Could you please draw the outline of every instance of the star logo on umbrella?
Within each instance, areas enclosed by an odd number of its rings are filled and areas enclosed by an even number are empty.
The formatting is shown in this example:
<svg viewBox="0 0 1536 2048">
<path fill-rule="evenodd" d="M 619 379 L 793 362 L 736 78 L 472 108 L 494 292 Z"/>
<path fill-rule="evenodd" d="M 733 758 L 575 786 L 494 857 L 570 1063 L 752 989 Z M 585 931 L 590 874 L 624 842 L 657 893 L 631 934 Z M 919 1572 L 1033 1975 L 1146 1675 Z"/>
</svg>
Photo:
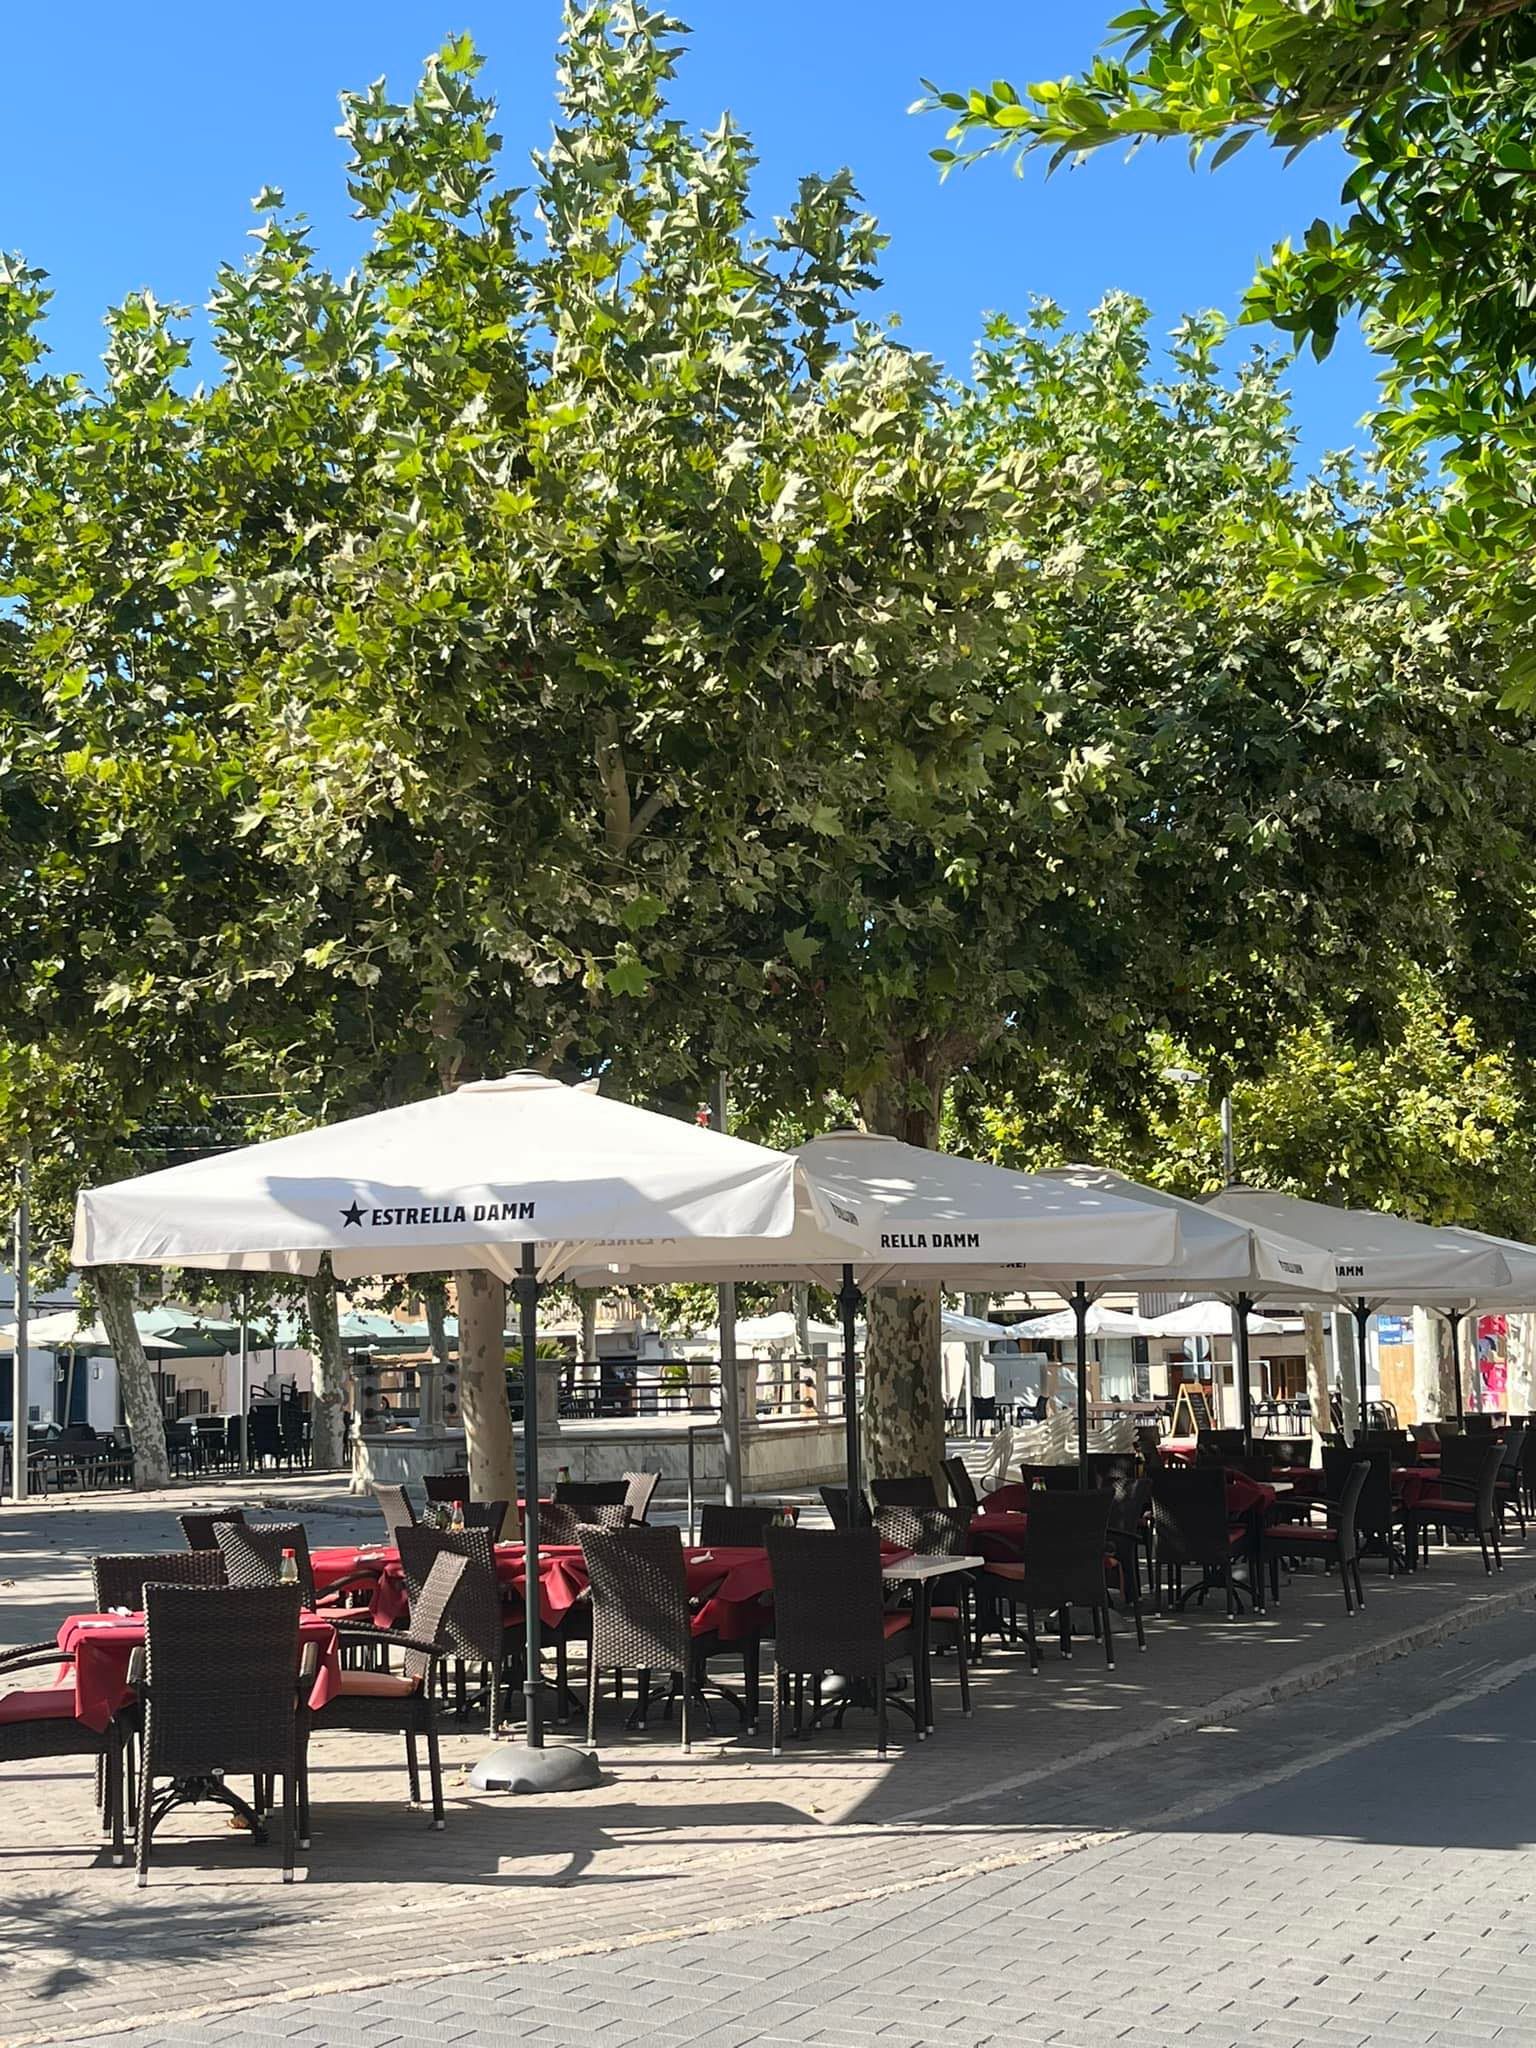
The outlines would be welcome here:
<svg viewBox="0 0 1536 2048">
<path fill-rule="evenodd" d="M 351 1206 L 343 1208 L 341 1212 L 345 1226 L 361 1226 L 363 1210 L 361 1205 L 354 1201 Z"/>
</svg>

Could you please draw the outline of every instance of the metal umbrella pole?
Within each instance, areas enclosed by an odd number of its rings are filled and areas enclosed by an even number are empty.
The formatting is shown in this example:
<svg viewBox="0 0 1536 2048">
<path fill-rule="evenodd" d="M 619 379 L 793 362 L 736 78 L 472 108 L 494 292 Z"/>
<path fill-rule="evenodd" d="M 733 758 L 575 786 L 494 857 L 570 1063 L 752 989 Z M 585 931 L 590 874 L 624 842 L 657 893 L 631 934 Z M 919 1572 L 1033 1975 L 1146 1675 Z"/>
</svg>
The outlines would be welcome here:
<svg viewBox="0 0 1536 2048">
<path fill-rule="evenodd" d="M 250 1472 L 249 1418 L 250 1318 L 250 1280 L 242 1279 L 239 1312 L 239 1403 L 238 1426 L 240 1453 L 239 1469 L 243 1476 Z"/>
<path fill-rule="evenodd" d="M 842 1373 L 847 1481 L 851 1518 L 856 1525 L 862 1521 L 862 1511 L 858 1506 L 862 1493 L 860 1420 L 857 1394 L 856 1317 L 861 1298 L 851 1262 L 842 1267 L 842 1282 L 837 1298 L 842 1328 Z"/>
<path fill-rule="evenodd" d="M 1087 1334 L 1087 1320 L 1090 1303 L 1084 1283 L 1080 1279 L 1075 1285 L 1071 1303 L 1076 1325 L 1077 1419 L 1079 1475 L 1080 1488 L 1086 1489 L 1090 1483 L 1087 1463 L 1088 1441 Z"/>
<path fill-rule="evenodd" d="M 1370 1307 L 1365 1297 L 1358 1297 L 1352 1309 L 1356 1330 L 1359 1395 L 1359 1432 L 1364 1433 L 1368 1427 L 1368 1404 L 1367 1387 L 1368 1365 L 1368 1329 L 1371 1313 Z"/>
<path fill-rule="evenodd" d="M 1460 1426 L 1464 1420 L 1464 1414 L 1460 1346 L 1460 1329 L 1466 1311 L 1456 1307 L 1448 1307 L 1438 1311 L 1443 1317 L 1449 1330 L 1456 1420 Z"/>
<path fill-rule="evenodd" d="M 14 1223 L 15 1250 L 14 1285 L 16 1325 L 14 1334 L 11 1463 L 12 1498 L 17 1504 L 26 1501 L 28 1489 L 27 1365 L 28 1361 L 30 1309 L 29 1174 L 27 1161 L 23 1159 L 18 1170 L 18 1197 Z"/>
<path fill-rule="evenodd" d="M 1235 1369 L 1238 1377 L 1240 1413 L 1245 1457 L 1253 1454 L 1253 1417 L 1250 1369 L 1249 1318 L 1255 1305 L 1253 1299 L 1245 1293 L 1237 1296 L 1234 1303 Z"/>
<path fill-rule="evenodd" d="M 519 1273 L 513 1285 L 519 1306 L 519 1325 L 523 1364 L 523 1497 L 525 1637 L 525 1741 L 521 1744 L 498 1744 L 479 1760 L 469 1777 L 476 1790 L 543 1793 L 591 1789 L 602 1781 L 596 1754 L 565 1744 L 546 1748 L 542 1723 L 541 1675 L 538 1401 L 538 1304 L 541 1291 L 534 1243 L 523 1244 Z M 589 1674 L 589 1685 L 598 1682 L 595 1670 Z"/>
<path fill-rule="evenodd" d="M 721 1403 L 721 1431 L 725 1503 L 731 1506 L 743 1505 L 743 1423 L 737 1343 L 737 1295 L 735 1281 L 725 1281 L 717 1287 L 717 1303 L 720 1344 L 719 1368 Z M 728 1127 L 728 1079 L 723 1071 L 717 1075 L 712 1094 L 710 1113 L 712 1128 L 724 1134 Z"/>
</svg>

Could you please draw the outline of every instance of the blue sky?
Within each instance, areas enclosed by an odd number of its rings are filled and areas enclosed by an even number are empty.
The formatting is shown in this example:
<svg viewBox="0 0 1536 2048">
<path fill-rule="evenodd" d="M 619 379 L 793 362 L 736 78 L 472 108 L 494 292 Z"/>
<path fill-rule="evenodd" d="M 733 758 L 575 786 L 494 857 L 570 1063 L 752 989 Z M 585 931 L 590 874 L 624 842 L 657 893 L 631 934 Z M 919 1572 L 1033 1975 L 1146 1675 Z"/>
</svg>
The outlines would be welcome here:
<svg viewBox="0 0 1536 2048">
<path fill-rule="evenodd" d="M 1101 159 L 1051 180 L 991 163 L 941 182 L 925 152 L 943 139 L 937 120 L 906 115 L 924 74 L 948 85 L 1060 75 L 1090 55 L 1111 0 L 883 0 L 692 0 L 678 9 L 694 31 L 675 99 L 686 119 L 711 122 L 725 106 L 752 132 L 762 158 L 758 208 L 765 216 L 786 203 L 801 172 L 849 166 L 889 235 L 882 308 L 901 314 L 903 337 L 962 371 L 985 311 L 1022 311 L 1033 294 L 1053 296 L 1079 317 L 1112 286 L 1146 298 L 1163 332 L 1185 311 L 1213 305 L 1235 311 L 1255 259 L 1275 237 L 1333 209 L 1340 180 L 1337 156 L 1317 151 L 1285 170 L 1277 156 L 1252 148 L 1212 177 L 1169 148 Z M 125 9 L 118 0 L 55 0 L 51 6 L 7 10 L 0 37 L 8 106 L 0 131 L 0 244 L 50 271 L 57 293 L 49 332 L 58 365 L 90 371 L 100 351 L 102 308 L 133 288 L 200 307 L 219 259 L 237 255 L 252 221 L 249 198 L 270 181 L 315 220 L 322 253 L 343 267 L 361 246 L 342 183 L 343 147 L 334 134 L 337 91 L 384 74 L 404 88 L 446 33 L 468 27 L 486 53 L 511 175 L 548 131 L 559 0 L 265 0 L 257 7 L 170 0 Z M 1351 337 L 1323 367 L 1298 363 L 1291 378 L 1308 455 L 1353 441 L 1374 389 L 1369 356 Z"/>
</svg>

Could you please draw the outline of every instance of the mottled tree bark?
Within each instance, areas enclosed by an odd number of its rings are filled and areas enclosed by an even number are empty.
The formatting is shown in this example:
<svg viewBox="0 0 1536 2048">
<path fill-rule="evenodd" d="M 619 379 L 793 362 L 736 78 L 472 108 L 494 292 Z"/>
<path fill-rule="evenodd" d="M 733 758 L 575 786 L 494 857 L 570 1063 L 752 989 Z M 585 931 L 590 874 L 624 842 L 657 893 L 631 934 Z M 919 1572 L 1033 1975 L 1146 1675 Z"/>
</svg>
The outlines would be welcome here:
<svg viewBox="0 0 1536 2048">
<path fill-rule="evenodd" d="M 593 1289 L 577 1289 L 580 1314 L 580 1362 L 585 1363 L 594 1360 L 596 1356 L 596 1331 L 599 1296 L 598 1291 Z"/>
<path fill-rule="evenodd" d="M 802 1360 L 810 1358 L 811 1344 L 809 1329 L 810 1315 L 810 1292 L 808 1284 L 798 1283 L 792 1287 L 792 1310 L 794 1318 L 796 1335 L 795 1340 L 796 1356 Z"/>
<path fill-rule="evenodd" d="M 505 1338 L 506 1297 L 503 1284 L 485 1271 L 473 1270 L 456 1274 L 459 1325 L 460 1397 L 465 1430 L 471 1491 L 478 1500 L 517 1499 L 515 1440 L 506 1389 Z M 531 1399 L 534 1383 L 530 1373 L 526 1382 Z"/>
<path fill-rule="evenodd" d="M 446 1286 L 441 1277 L 435 1277 L 424 1283 L 422 1296 L 429 1337 L 429 1347 L 438 1366 L 445 1366 L 449 1363 L 450 1351 L 446 1328 L 447 1307 Z"/>
<path fill-rule="evenodd" d="M 862 1418 L 865 1468 L 871 1478 L 931 1473 L 942 1499 L 944 1448 L 940 1293 L 937 1286 L 873 1289 L 868 1298 Z M 921 1042 L 893 1053 L 886 1077 L 864 1093 L 863 1108 L 867 1128 L 930 1149 L 936 1143 L 945 1072 L 935 1053 Z"/>
<path fill-rule="evenodd" d="M 312 1368 L 311 1439 L 312 1461 L 317 1469 L 334 1470 L 346 1462 L 347 1450 L 344 1439 L 344 1406 L 348 1361 L 340 1340 L 336 1288 L 329 1254 L 324 1254 L 317 1273 L 305 1279 L 306 1316 L 312 1336 Z"/>
<path fill-rule="evenodd" d="M 132 1282 L 128 1269 L 115 1266 L 95 1269 L 92 1278 L 115 1361 L 126 1420 L 132 1435 L 135 1486 L 142 1488 L 164 1487 L 170 1478 L 164 1421 L 153 1377 L 134 1319 Z"/>
<path fill-rule="evenodd" d="M 1324 1314 L 1317 1310 L 1307 1310 L 1302 1314 L 1306 1362 L 1306 1386 L 1312 1413 L 1314 1433 L 1321 1435 L 1330 1432 L 1329 1386 Z"/>
</svg>

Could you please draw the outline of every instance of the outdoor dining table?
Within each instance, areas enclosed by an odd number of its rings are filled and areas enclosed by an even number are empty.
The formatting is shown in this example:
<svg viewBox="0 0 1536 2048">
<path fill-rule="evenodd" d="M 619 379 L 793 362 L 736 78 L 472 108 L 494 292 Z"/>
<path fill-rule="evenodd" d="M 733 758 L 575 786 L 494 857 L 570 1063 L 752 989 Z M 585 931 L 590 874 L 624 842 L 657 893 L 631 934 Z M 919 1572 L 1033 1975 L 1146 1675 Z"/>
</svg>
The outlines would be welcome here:
<svg viewBox="0 0 1536 2048">
<path fill-rule="evenodd" d="M 739 1641 L 760 1632 L 762 1598 L 772 1590 L 766 1549 L 759 1546 L 684 1546 L 685 1577 L 689 1598 L 700 1602 L 692 1620 L 694 1634 L 714 1633 L 723 1641 Z M 394 1546 L 330 1546 L 310 1553 L 318 1593 L 351 1577 L 372 1574 L 377 1581 L 368 1612 L 375 1625 L 388 1629 L 408 1614 L 409 1595 L 399 1555 Z M 588 1589 L 589 1579 L 580 1545 L 541 1545 L 539 1556 L 540 1619 L 555 1627 Z M 504 1592 L 525 1600 L 527 1587 L 526 1547 L 519 1541 L 494 1546 L 495 1567 Z"/>
<path fill-rule="evenodd" d="M 909 1553 L 882 1557 L 881 1571 L 886 1583 L 912 1589 L 916 1642 L 914 1660 L 914 1710 L 919 1741 L 935 1730 L 930 1648 L 933 1584 L 955 1574 L 980 1569 L 986 1560 L 978 1555 L 955 1556 Z"/>
<path fill-rule="evenodd" d="M 146 1620 L 142 1612 L 118 1614 L 84 1613 L 67 1616 L 57 1633 L 58 1648 L 72 1658 L 76 1719 L 97 1732 L 105 1731 L 113 1716 L 132 1700 L 128 1677 L 134 1653 L 146 1644 Z M 300 1649 L 313 1648 L 318 1664 L 309 1699 L 311 1710 L 323 1707 L 340 1688 L 340 1664 L 334 1619 L 304 1610 L 299 1617 Z"/>
</svg>

